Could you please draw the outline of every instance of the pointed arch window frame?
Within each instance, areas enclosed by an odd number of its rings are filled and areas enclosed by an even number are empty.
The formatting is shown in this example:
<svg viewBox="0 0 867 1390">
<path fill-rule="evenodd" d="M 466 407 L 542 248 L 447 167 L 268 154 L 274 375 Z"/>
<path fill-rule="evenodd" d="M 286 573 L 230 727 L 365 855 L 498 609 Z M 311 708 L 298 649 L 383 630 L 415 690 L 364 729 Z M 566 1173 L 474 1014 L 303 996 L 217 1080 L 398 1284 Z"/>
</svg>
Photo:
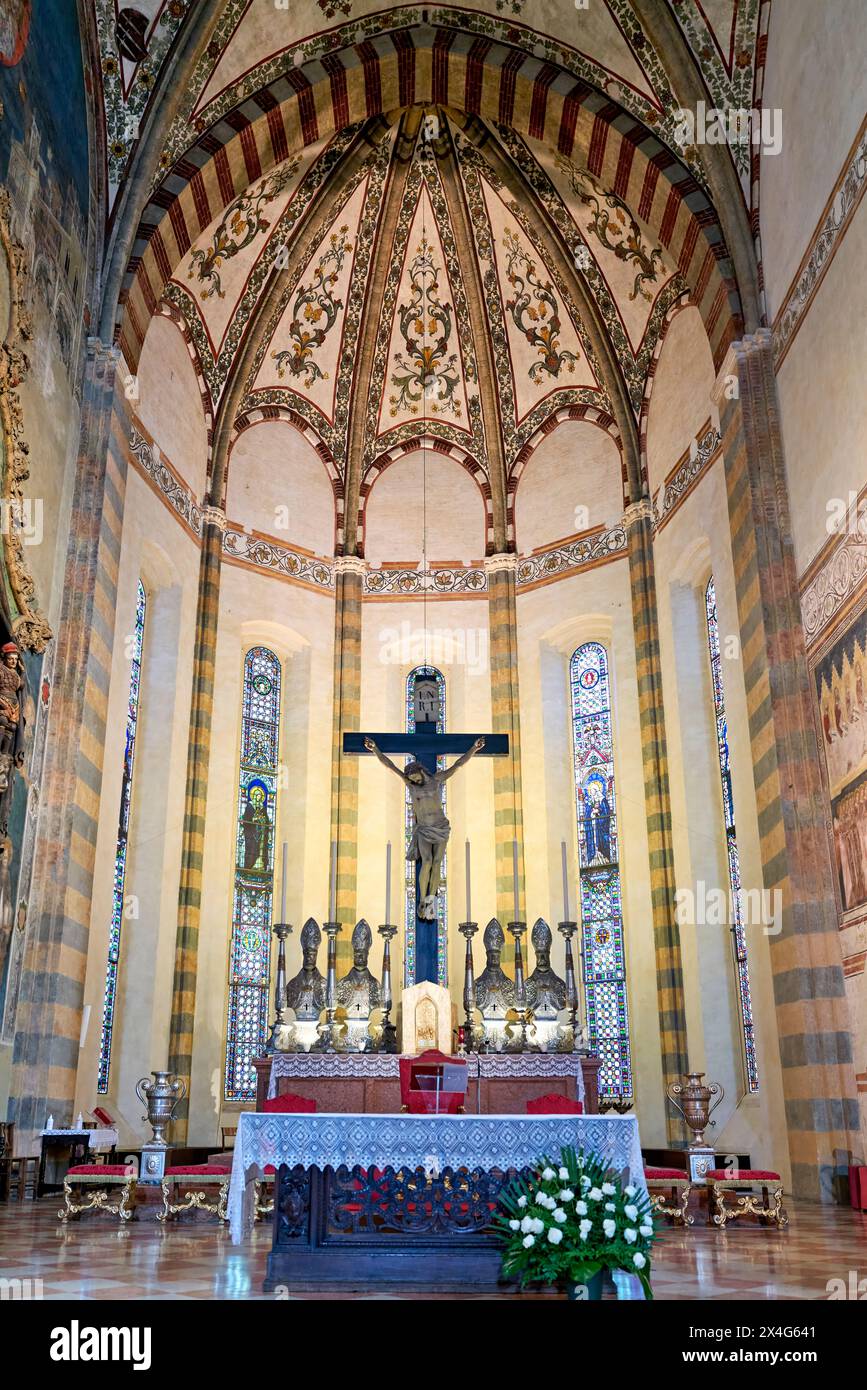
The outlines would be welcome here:
<svg viewBox="0 0 867 1390">
<path fill-rule="evenodd" d="M 620 1103 L 634 1100 L 634 1088 L 620 870 L 609 654 L 604 644 L 591 639 L 575 647 L 569 662 L 570 710 L 574 792 L 577 826 L 581 931 L 581 971 L 589 1044 L 600 1059 L 599 1099 Z M 591 806 L 590 783 L 600 788 Z"/>
<path fill-rule="evenodd" d="M 124 756 L 113 875 L 112 910 L 109 926 L 108 955 L 105 981 L 97 1080 L 97 1094 L 108 1094 L 109 1087 L 124 912 L 136 746 L 141 709 L 141 686 L 142 660 L 148 600 L 143 580 L 138 578 L 127 707 Z"/>
<path fill-rule="evenodd" d="M 739 851 L 737 837 L 724 685 L 722 673 L 722 658 L 714 577 L 711 573 L 704 590 L 706 630 L 711 673 L 711 683 L 718 759 L 720 772 L 728 874 L 730 891 L 730 908 L 735 977 L 737 985 L 744 1083 L 749 1094 L 758 1094 L 759 1080 L 749 974 L 749 965 L 744 916 Z"/>
<path fill-rule="evenodd" d="M 406 732 L 412 734 L 416 731 L 413 693 L 415 680 L 420 677 L 436 680 L 439 694 L 439 716 L 436 726 L 436 734 L 446 733 L 446 678 L 437 667 L 423 663 L 412 668 L 407 675 L 405 685 Z M 415 861 L 407 859 L 405 873 L 405 894 L 404 987 L 412 985 L 415 981 L 416 917 L 415 878 Z M 447 847 L 442 859 L 440 884 L 437 895 L 437 983 L 448 988 L 448 950 L 447 884 L 448 852 Z M 404 837 L 405 855 L 408 850 L 413 828 L 412 804 L 408 790 L 405 795 Z M 446 787 L 443 783 L 441 794 L 444 815 L 447 801 Z M 437 758 L 437 770 L 445 769 L 445 758 L 441 756 Z M 406 755 L 404 767 L 412 760 L 410 755 Z"/>
<path fill-rule="evenodd" d="M 244 654 L 238 766 L 232 909 L 229 948 L 228 995 L 223 1084 L 223 1097 L 227 1103 L 255 1100 L 256 1080 L 252 1060 L 264 1050 L 267 1030 L 270 982 L 270 960 L 279 779 L 280 728 L 282 713 L 283 673 L 279 656 L 262 643 L 252 645 Z M 249 863 L 258 827 L 264 826 L 264 842 L 257 859 Z M 252 794 L 257 789 L 264 792 L 264 822 L 259 818 L 259 797 L 254 806 Z"/>
</svg>

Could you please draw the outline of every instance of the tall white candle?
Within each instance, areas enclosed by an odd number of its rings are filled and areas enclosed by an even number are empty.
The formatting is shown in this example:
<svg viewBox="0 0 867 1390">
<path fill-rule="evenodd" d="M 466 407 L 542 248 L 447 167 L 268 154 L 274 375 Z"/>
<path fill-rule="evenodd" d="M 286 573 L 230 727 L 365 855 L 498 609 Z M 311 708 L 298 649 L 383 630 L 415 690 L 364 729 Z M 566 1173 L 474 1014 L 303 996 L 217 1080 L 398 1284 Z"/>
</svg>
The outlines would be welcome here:
<svg viewBox="0 0 867 1390">
<path fill-rule="evenodd" d="M 563 895 L 563 922 L 569 921 L 569 897 L 568 878 L 567 855 L 567 847 L 565 841 L 561 841 L 562 871 Z"/>
<path fill-rule="evenodd" d="M 331 842 L 330 888 L 329 895 L 329 921 L 333 922 L 336 921 L 336 888 L 337 866 L 337 840 Z"/>
<path fill-rule="evenodd" d="M 518 844 L 517 839 L 513 839 L 513 878 L 514 900 L 514 921 L 519 921 L 519 883 L 518 860 Z"/>
<path fill-rule="evenodd" d="M 472 921 L 471 910 L 471 857 L 470 842 L 468 837 L 465 842 L 465 876 L 466 898 L 466 922 Z"/>
<path fill-rule="evenodd" d="M 288 868 L 288 843 L 284 841 L 282 847 L 282 871 L 281 894 L 281 913 L 280 922 L 285 924 L 287 919 L 287 890 Z"/>
<path fill-rule="evenodd" d="M 390 907 L 391 885 L 391 855 L 392 849 L 391 842 L 387 841 L 386 862 L 385 903 L 385 924 L 390 924 Z"/>
</svg>

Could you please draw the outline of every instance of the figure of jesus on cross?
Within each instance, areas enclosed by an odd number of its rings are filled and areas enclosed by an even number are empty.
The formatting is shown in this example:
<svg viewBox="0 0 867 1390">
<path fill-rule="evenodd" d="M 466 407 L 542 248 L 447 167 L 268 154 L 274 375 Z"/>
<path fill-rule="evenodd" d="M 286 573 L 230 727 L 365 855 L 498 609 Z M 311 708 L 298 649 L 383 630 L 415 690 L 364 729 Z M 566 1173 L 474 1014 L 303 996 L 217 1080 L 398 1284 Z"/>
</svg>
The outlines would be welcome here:
<svg viewBox="0 0 867 1390">
<path fill-rule="evenodd" d="M 427 770 L 420 761 L 412 759 L 402 771 L 382 752 L 372 738 L 366 736 L 363 743 L 367 751 L 374 753 L 381 763 L 401 778 L 409 793 L 414 815 L 414 827 L 407 851 L 407 859 L 420 861 L 418 885 L 419 898 L 418 917 L 426 921 L 434 921 L 436 917 L 436 897 L 440 882 L 442 860 L 452 828 L 443 810 L 441 786 L 486 745 L 482 736 L 449 768 L 432 772 Z"/>
</svg>

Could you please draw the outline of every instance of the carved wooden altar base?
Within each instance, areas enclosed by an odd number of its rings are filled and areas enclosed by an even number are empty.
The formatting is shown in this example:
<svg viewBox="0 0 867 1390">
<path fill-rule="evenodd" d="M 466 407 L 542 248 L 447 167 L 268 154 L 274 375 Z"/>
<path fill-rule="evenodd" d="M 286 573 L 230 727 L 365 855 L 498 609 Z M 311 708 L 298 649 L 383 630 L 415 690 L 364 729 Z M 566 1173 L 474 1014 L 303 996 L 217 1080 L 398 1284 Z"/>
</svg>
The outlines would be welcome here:
<svg viewBox="0 0 867 1390">
<path fill-rule="evenodd" d="M 434 1288 L 441 1291 L 500 1290 L 518 1286 L 501 1278 L 502 1244 L 490 1223 L 501 1189 L 516 1176 L 515 1169 L 506 1173 L 444 1169 L 436 1176 L 426 1176 L 423 1169 L 378 1170 L 289 1167 L 282 1165 L 276 1178 L 273 1241 L 263 1288 L 269 1293 L 281 1285 L 357 1288 L 396 1286 Z"/>
</svg>

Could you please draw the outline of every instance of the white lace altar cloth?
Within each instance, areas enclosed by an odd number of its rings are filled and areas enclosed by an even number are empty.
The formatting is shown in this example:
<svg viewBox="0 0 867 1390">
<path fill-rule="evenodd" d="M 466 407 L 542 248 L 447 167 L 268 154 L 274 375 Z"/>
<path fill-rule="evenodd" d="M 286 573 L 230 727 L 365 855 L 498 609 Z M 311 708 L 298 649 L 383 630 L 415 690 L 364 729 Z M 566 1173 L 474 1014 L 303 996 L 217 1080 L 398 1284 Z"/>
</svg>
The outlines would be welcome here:
<svg viewBox="0 0 867 1390">
<path fill-rule="evenodd" d="M 238 1244 L 253 1227 L 253 1181 L 263 1176 L 266 1165 L 317 1167 L 416 1168 L 440 1171 L 445 1167 L 501 1170 L 534 1166 L 543 1155 L 555 1159 L 567 1144 L 599 1156 L 646 1194 L 637 1118 L 634 1114 L 534 1116 L 510 1115 L 306 1114 L 243 1113 L 239 1115 L 229 1192 L 228 1213 L 232 1241 Z"/>
<path fill-rule="evenodd" d="M 59 1135 L 80 1138 L 87 1137 L 89 1148 L 94 1150 L 103 1149 L 109 1149 L 118 1143 L 118 1132 L 116 1128 L 103 1127 L 86 1130 L 73 1127 L 63 1128 L 57 1126 L 41 1130 L 41 1136 Z"/>
<path fill-rule="evenodd" d="M 399 1056 L 392 1054 L 308 1053 L 277 1053 L 273 1056 L 268 1088 L 268 1098 L 276 1097 L 278 1078 L 306 1079 L 319 1077 L 357 1079 L 399 1079 Z M 584 1102 L 584 1084 L 580 1054 L 566 1053 L 474 1054 L 458 1059 L 467 1061 L 470 1082 L 481 1077 L 503 1079 L 514 1077 L 553 1078 L 574 1077 L 576 1086 L 575 1098 Z"/>
</svg>

